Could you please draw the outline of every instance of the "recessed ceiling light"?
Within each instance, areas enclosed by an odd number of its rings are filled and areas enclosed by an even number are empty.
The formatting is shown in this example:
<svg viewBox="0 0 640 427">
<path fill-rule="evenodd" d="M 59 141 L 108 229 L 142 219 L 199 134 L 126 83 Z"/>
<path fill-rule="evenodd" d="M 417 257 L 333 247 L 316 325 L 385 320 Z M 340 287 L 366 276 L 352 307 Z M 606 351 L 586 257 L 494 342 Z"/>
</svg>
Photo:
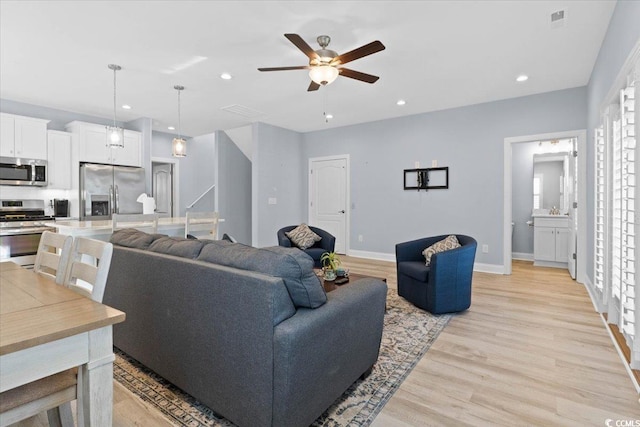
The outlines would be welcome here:
<svg viewBox="0 0 640 427">
<path fill-rule="evenodd" d="M 398 100 L 396 104 L 399 106 L 402 106 L 406 104 L 406 101 L 401 99 L 399 100 Z"/>
<path fill-rule="evenodd" d="M 517 82 L 523 82 L 527 80 L 528 80 L 528 76 L 526 75 L 519 75 L 516 79 Z"/>
<path fill-rule="evenodd" d="M 173 126 L 168 126 L 168 130 L 175 130 L 175 127 Z"/>
<path fill-rule="evenodd" d="M 326 119 L 332 119 L 334 116 L 331 114 L 326 114 Z"/>
<path fill-rule="evenodd" d="M 233 78 L 232 77 L 229 73 L 222 73 L 220 76 L 221 78 L 225 80 L 229 80 Z"/>
<path fill-rule="evenodd" d="M 126 105 L 122 105 L 122 108 L 128 110 L 130 110 L 132 107 L 130 105 L 124 104 Z"/>
</svg>

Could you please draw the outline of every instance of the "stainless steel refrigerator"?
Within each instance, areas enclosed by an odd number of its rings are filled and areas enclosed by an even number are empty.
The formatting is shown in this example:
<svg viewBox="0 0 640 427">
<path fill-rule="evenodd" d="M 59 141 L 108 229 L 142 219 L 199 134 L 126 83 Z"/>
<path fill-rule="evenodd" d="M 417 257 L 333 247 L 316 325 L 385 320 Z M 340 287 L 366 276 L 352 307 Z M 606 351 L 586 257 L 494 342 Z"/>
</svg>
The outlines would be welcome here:
<svg viewBox="0 0 640 427">
<path fill-rule="evenodd" d="M 142 204 L 136 201 L 139 195 L 146 192 L 145 177 L 145 170 L 144 168 L 85 163 L 81 163 L 80 168 L 80 220 L 109 220 L 113 213 L 126 214 L 135 214 L 143 212 Z"/>
</svg>

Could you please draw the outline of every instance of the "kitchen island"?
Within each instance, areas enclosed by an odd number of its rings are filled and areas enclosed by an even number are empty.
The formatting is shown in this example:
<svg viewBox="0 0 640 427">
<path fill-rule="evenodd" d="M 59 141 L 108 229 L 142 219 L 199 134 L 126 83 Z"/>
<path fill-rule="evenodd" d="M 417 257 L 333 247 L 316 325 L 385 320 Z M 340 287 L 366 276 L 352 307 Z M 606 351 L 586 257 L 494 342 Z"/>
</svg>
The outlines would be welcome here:
<svg viewBox="0 0 640 427">
<path fill-rule="evenodd" d="M 67 235 L 87 237 L 104 241 L 109 241 L 112 231 L 112 220 L 89 221 L 67 220 L 62 221 L 54 221 L 45 223 L 46 226 L 56 228 L 58 233 Z M 161 234 L 184 237 L 184 233 L 186 217 L 171 217 L 169 218 L 159 218 L 157 232 Z M 219 222 L 224 222 L 224 219 L 219 219 Z"/>
</svg>

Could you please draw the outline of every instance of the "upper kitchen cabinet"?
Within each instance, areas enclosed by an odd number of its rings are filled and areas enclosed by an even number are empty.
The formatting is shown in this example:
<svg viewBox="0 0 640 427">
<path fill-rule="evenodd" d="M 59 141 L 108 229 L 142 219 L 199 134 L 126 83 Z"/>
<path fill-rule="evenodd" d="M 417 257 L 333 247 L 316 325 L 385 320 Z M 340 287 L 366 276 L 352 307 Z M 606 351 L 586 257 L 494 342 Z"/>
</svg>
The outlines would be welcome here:
<svg viewBox="0 0 640 427">
<path fill-rule="evenodd" d="M 66 124 L 66 129 L 74 134 L 74 143 L 77 148 L 78 162 L 85 162 L 142 167 L 142 138 L 140 132 L 124 130 L 125 139 L 123 148 L 111 148 L 107 146 L 106 139 L 106 126 L 76 121 Z"/>
<path fill-rule="evenodd" d="M 72 184 L 71 138 L 73 134 L 66 132 L 49 130 L 48 135 L 48 188 L 61 189 L 72 189 Z"/>
<path fill-rule="evenodd" d="M 47 126 L 48 120 L 15 115 L 4 113 L 0 113 L 0 156 L 43 160 L 47 160 Z"/>
</svg>

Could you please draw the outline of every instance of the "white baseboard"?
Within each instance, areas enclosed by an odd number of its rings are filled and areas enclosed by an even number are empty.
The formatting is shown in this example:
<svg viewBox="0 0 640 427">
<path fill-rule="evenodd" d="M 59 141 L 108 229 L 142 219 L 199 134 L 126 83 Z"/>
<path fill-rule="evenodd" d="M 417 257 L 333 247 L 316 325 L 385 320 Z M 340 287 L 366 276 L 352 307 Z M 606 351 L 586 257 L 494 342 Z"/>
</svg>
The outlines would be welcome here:
<svg viewBox="0 0 640 427">
<path fill-rule="evenodd" d="M 387 253 L 382 253 L 366 251 L 354 250 L 350 250 L 348 254 L 350 256 L 368 259 L 377 260 L 387 261 L 396 263 L 395 254 Z M 474 263 L 474 271 L 495 274 L 505 274 L 504 266 L 500 265 L 487 264 L 479 263 Z"/>
<path fill-rule="evenodd" d="M 504 266 L 500 265 L 489 264 L 479 263 L 475 262 L 477 263 L 474 263 L 474 271 L 479 272 L 504 275 L 505 271 Z"/>
<path fill-rule="evenodd" d="M 366 251 L 356 250 L 348 250 L 348 256 L 377 260 L 388 261 L 395 263 L 396 259 L 394 253 L 382 253 Z"/>
<path fill-rule="evenodd" d="M 517 260 L 529 261 L 533 261 L 534 257 L 533 253 L 521 253 L 513 252 L 512 255 L 512 259 Z"/>
</svg>

